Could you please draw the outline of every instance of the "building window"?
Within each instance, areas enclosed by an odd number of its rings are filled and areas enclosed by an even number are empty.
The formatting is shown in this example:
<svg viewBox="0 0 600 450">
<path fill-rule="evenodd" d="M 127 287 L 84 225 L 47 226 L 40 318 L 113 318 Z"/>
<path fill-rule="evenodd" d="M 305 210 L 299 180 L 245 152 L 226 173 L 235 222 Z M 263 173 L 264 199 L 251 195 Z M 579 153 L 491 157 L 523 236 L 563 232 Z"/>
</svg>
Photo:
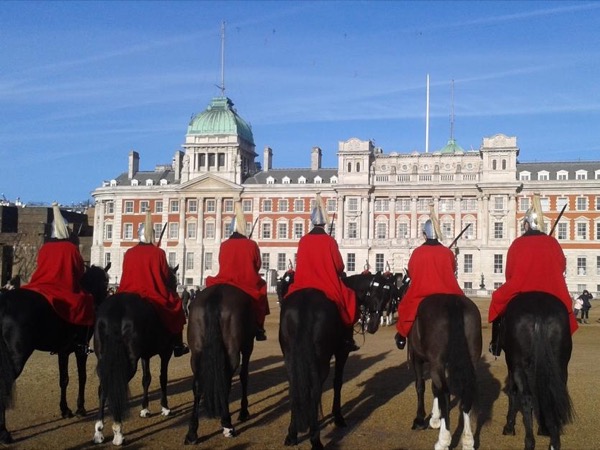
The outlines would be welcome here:
<svg viewBox="0 0 600 450">
<path fill-rule="evenodd" d="M 266 271 L 270 270 L 270 254 L 268 253 L 262 253 L 261 258 L 262 265 L 262 269 Z"/>
<path fill-rule="evenodd" d="M 133 207 L 134 209 L 133 201 L 125 201 L 124 213 L 128 214 L 132 214 L 134 210 Z"/>
<path fill-rule="evenodd" d="M 186 231 L 186 238 L 189 239 L 195 239 L 196 237 L 197 226 L 196 222 L 187 222 L 186 225 L 187 230 Z"/>
<path fill-rule="evenodd" d="M 278 239 L 288 239 L 288 226 L 287 222 L 282 222 L 278 223 Z"/>
<path fill-rule="evenodd" d="M 581 222 L 577 224 L 577 239 L 580 240 L 587 240 L 587 223 Z"/>
<path fill-rule="evenodd" d="M 464 273 L 473 273 L 473 255 L 471 254 L 465 254 L 464 256 L 463 269 Z"/>
<path fill-rule="evenodd" d="M 155 213 L 162 213 L 163 211 L 163 202 L 161 201 L 155 201 Z"/>
<path fill-rule="evenodd" d="M 447 239 L 452 239 L 454 236 L 453 227 L 453 223 L 451 222 L 446 221 L 441 224 L 441 229 L 443 237 Z"/>
<path fill-rule="evenodd" d="M 475 239 L 476 223 L 472 221 L 465 221 L 463 225 L 463 229 L 465 229 L 466 227 L 466 230 L 464 234 L 464 239 Z M 467 229 L 467 225 L 469 225 Z"/>
<path fill-rule="evenodd" d="M 559 211 L 561 211 L 564 206 L 567 205 L 568 205 L 568 198 L 566 197 L 558 197 L 556 201 L 557 205 L 556 209 Z"/>
<path fill-rule="evenodd" d="M 354 212 L 358 211 L 358 198 L 353 197 L 348 199 L 348 211 Z"/>
<path fill-rule="evenodd" d="M 523 197 L 519 199 L 519 210 L 522 211 L 527 211 L 530 207 L 530 199 L 527 197 Z"/>
<path fill-rule="evenodd" d="M 206 222 L 205 225 L 204 229 L 205 233 L 205 238 L 208 239 L 215 239 L 215 223 L 213 222 Z"/>
<path fill-rule="evenodd" d="M 596 275 L 600 275 L 600 256 L 596 256 Z M 599 291 L 600 293 L 600 290 Z"/>
<path fill-rule="evenodd" d="M 189 213 L 196 213 L 198 209 L 197 206 L 197 200 L 195 199 L 189 199 L 187 204 L 187 208 Z"/>
<path fill-rule="evenodd" d="M 111 264 L 111 254 L 112 253 L 108 252 L 104 254 L 104 267 L 106 267 L 110 262 Z"/>
<path fill-rule="evenodd" d="M 464 282 L 463 287 L 464 285 L 464 291 L 471 291 L 473 288 L 472 282 Z"/>
<path fill-rule="evenodd" d="M 587 275 L 586 265 L 587 267 L 586 257 L 578 257 L 577 260 L 577 274 L 583 276 Z"/>
<path fill-rule="evenodd" d="M 501 254 L 495 254 L 494 257 L 494 273 L 497 274 L 502 274 L 503 272 L 503 255 Z"/>
<path fill-rule="evenodd" d="M 124 224 L 123 233 L 123 239 L 126 240 L 132 240 L 133 238 L 133 224 L 131 223 L 126 223 Z"/>
<path fill-rule="evenodd" d="M 336 237 L 336 227 L 335 222 L 332 221 L 329 226 L 329 235 L 334 238 Z"/>
<path fill-rule="evenodd" d="M 194 268 L 194 253 L 192 252 L 187 252 L 186 255 L 186 270 L 193 270 Z"/>
<path fill-rule="evenodd" d="M 375 200 L 374 204 L 374 208 L 375 212 L 388 212 L 389 210 L 389 199 L 387 198 L 380 198 Z"/>
<path fill-rule="evenodd" d="M 211 252 L 206 252 L 204 256 L 204 269 L 207 270 L 212 270 L 213 268 L 213 253 Z"/>
<path fill-rule="evenodd" d="M 564 170 L 557 172 L 557 180 L 562 181 L 568 180 L 568 172 Z"/>
<path fill-rule="evenodd" d="M 177 265 L 176 254 L 175 252 L 169 252 L 168 255 L 168 265 L 172 268 L 176 266 Z"/>
<path fill-rule="evenodd" d="M 476 211 L 478 210 L 477 203 L 477 199 L 475 198 L 465 198 L 461 200 L 461 210 L 464 211 Z"/>
<path fill-rule="evenodd" d="M 154 235 L 156 239 L 160 239 L 163 228 L 162 224 L 160 223 L 154 223 L 153 226 L 154 231 Z"/>
<path fill-rule="evenodd" d="M 596 229 L 595 238 L 596 240 L 600 240 L 600 222 L 596 222 Z"/>
<path fill-rule="evenodd" d="M 559 222 L 557 226 L 557 239 L 560 240 L 566 240 L 567 238 L 567 231 L 568 233 L 567 227 L 567 223 L 563 223 Z"/>
<path fill-rule="evenodd" d="M 442 212 L 450 212 L 454 210 L 454 199 L 443 198 L 445 199 L 440 199 L 439 204 L 439 211 Z"/>
<path fill-rule="evenodd" d="M 410 211 L 410 207 L 411 203 L 409 198 L 399 198 L 398 200 L 397 198 L 395 205 L 396 211 L 399 211 L 406 212 Z"/>
<path fill-rule="evenodd" d="M 226 239 L 230 237 L 233 232 L 232 229 L 232 220 L 229 220 L 222 223 L 223 228 L 221 232 L 222 236 Z"/>
<path fill-rule="evenodd" d="M 214 213 L 216 209 L 215 208 L 215 200 L 213 199 L 207 199 L 205 203 L 207 213 Z"/>
<path fill-rule="evenodd" d="M 271 239 L 271 223 L 263 223 L 262 226 L 262 231 L 261 235 L 262 239 Z"/>
<path fill-rule="evenodd" d="M 277 256 L 277 270 L 280 271 L 285 271 L 286 269 L 286 254 L 284 253 L 278 253 Z"/>
<path fill-rule="evenodd" d="M 430 198 L 419 198 L 417 201 L 417 210 L 420 211 L 424 212 L 428 212 L 432 203 L 432 199 Z"/>
<path fill-rule="evenodd" d="M 576 172 L 576 180 L 587 180 L 587 171 L 583 170 L 582 170 Z"/>
<path fill-rule="evenodd" d="M 279 199 L 278 203 L 279 211 L 280 212 L 288 212 L 288 201 L 284 199 Z"/>
<path fill-rule="evenodd" d="M 104 206 L 105 206 L 104 211 L 105 214 L 114 214 L 114 202 L 112 201 L 107 201 Z M 597 201 L 598 203 L 598 198 L 600 198 L 600 197 L 597 197 Z"/>
<path fill-rule="evenodd" d="M 503 229 L 504 231 L 503 223 L 499 222 L 495 222 L 494 225 L 494 238 L 497 239 L 503 239 L 504 237 Z"/>
<path fill-rule="evenodd" d="M 177 222 L 170 222 L 168 226 L 169 231 L 168 238 L 168 239 L 173 240 L 179 239 L 178 238 L 179 223 Z"/>
<path fill-rule="evenodd" d="M 576 207 L 577 211 L 586 211 L 587 209 L 587 197 L 578 197 L 576 200 Z"/>
<path fill-rule="evenodd" d="M 407 239 L 409 236 L 409 224 L 404 222 L 402 222 L 398 224 L 398 232 L 397 237 L 401 239 Z"/>
<path fill-rule="evenodd" d="M 356 271 L 356 257 L 355 253 L 348 253 L 347 256 L 346 267 L 347 271 L 352 272 Z"/>
<path fill-rule="evenodd" d="M 348 225 L 348 230 L 347 234 L 349 239 L 354 239 L 358 238 L 357 225 L 357 223 L 355 222 L 349 222 Z"/>
<path fill-rule="evenodd" d="M 505 207 L 504 206 L 505 202 L 503 201 L 505 200 L 503 196 L 495 196 L 494 199 L 494 209 L 497 210 L 504 210 Z"/>
<path fill-rule="evenodd" d="M 545 171 L 543 171 L 538 173 L 538 181 L 548 181 L 549 179 L 549 173 Z"/>
<path fill-rule="evenodd" d="M 531 177 L 530 173 L 528 172 L 521 172 L 520 174 L 520 178 L 518 178 L 522 181 L 530 181 Z"/>
<path fill-rule="evenodd" d="M 379 239 L 387 239 L 387 223 L 383 222 L 378 222 L 376 225 L 376 238 Z"/>
<path fill-rule="evenodd" d="M 336 212 L 337 208 L 337 203 L 336 199 L 328 199 L 326 203 L 327 212 L 331 213 Z"/>
<path fill-rule="evenodd" d="M 303 212 L 304 210 L 304 200 L 302 199 L 298 199 L 294 200 L 294 211 L 297 212 Z"/>
<path fill-rule="evenodd" d="M 282 180 L 282 184 L 290 184 L 290 178 L 288 176 L 284 176 Z"/>
<path fill-rule="evenodd" d="M 600 196 L 596 196 L 595 199 L 595 207 L 596 211 L 600 211 Z"/>
<path fill-rule="evenodd" d="M 384 264 L 385 262 L 383 253 L 377 253 L 375 256 L 375 270 L 379 272 L 383 272 L 384 270 Z"/>
<path fill-rule="evenodd" d="M 266 200 L 263 200 L 263 212 L 272 212 L 272 200 L 268 199 L 264 199 Z"/>
<path fill-rule="evenodd" d="M 144 213 L 149 210 L 149 201 L 140 201 L 140 213 Z"/>
<path fill-rule="evenodd" d="M 242 208 L 243 212 L 248 213 L 252 212 L 252 200 L 250 199 L 246 199 L 242 201 Z"/>
<path fill-rule="evenodd" d="M 293 238 L 295 239 L 299 239 L 303 236 L 304 232 L 304 224 L 300 222 L 296 222 L 295 224 L 294 222 L 294 233 Z"/>
<path fill-rule="evenodd" d="M 234 203 L 232 199 L 225 199 L 223 202 L 223 207 L 224 213 L 232 213 L 234 210 Z"/>
<path fill-rule="evenodd" d="M 170 203 L 170 212 L 173 213 L 178 213 L 179 211 L 179 200 L 171 200 Z"/>
<path fill-rule="evenodd" d="M 113 224 L 111 223 L 106 223 L 104 229 L 104 239 L 105 241 L 109 241 L 112 240 L 113 230 Z"/>
</svg>

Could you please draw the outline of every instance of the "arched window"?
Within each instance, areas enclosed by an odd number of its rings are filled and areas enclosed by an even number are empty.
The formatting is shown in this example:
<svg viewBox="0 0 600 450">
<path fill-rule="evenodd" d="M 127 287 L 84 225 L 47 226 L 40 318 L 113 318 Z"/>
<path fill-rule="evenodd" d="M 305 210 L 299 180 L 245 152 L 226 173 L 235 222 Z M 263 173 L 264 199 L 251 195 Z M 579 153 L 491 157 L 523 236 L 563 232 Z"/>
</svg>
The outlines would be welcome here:
<svg viewBox="0 0 600 450">
<path fill-rule="evenodd" d="M 503 159 L 502 162 L 502 170 L 506 170 L 507 166 L 507 164 L 506 160 Z"/>
<path fill-rule="evenodd" d="M 350 173 L 352 170 L 352 165 L 350 161 L 348 164 L 348 170 L 346 170 Z"/>
<path fill-rule="evenodd" d="M 492 162 L 492 170 L 496 170 L 497 168 L 497 161 L 494 159 Z"/>
<path fill-rule="evenodd" d="M 356 165 L 356 172 L 360 172 L 360 162 L 357 162 Z"/>
</svg>

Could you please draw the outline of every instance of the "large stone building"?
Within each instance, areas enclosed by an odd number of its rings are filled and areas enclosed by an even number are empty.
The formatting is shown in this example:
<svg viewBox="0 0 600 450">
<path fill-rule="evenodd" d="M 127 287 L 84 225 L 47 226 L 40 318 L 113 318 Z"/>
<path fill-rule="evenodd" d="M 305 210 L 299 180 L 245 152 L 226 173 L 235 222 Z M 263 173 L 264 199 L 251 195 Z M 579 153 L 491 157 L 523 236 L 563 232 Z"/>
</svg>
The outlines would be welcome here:
<svg viewBox="0 0 600 450">
<path fill-rule="evenodd" d="M 261 248 L 264 274 L 270 285 L 294 261 L 299 238 L 310 230 L 310 214 L 317 191 L 325 198 L 332 221 L 332 233 L 337 240 L 349 274 L 360 272 L 368 265 L 371 270 L 403 271 L 413 249 L 422 243 L 421 228 L 433 204 L 440 220 L 446 246 L 466 227 L 470 225 L 454 248 L 457 256 L 459 283 L 469 292 L 492 289 L 503 283 L 507 249 L 520 232 L 522 216 L 529 206 L 534 192 L 541 193 L 543 207 L 552 227 L 563 206 L 567 206 L 555 232 L 567 256 L 567 283 L 572 292 L 600 290 L 600 162 L 520 163 L 516 138 L 500 134 L 484 138 L 478 150 L 465 151 L 452 139 L 438 152 L 386 153 L 369 141 L 353 138 L 339 142 L 337 168 L 321 167 L 322 150 L 316 146 L 310 152 L 311 166 L 301 169 L 274 168 L 272 148 L 264 147 L 262 165 L 256 161 L 255 143 L 251 128 L 237 113 L 230 98 L 216 97 L 205 111 L 191 118 L 181 151 L 176 151 L 171 164 L 158 166 L 154 171 L 139 171 L 139 153 L 130 151 L 127 171 L 107 181 L 93 192 L 96 202 L 91 260 L 95 264 L 113 263 L 112 281 L 118 283 L 124 252 L 137 243 L 137 230 L 148 208 L 152 213 L 156 233 L 171 265 L 179 264 L 180 281 L 187 285 L 203 285 L 206 276 L 217 273 L 219 245 L 228 235 L 228 226 L 233 217 L 234 201 L 241 199 L 248 229 Z"/>
</svg>

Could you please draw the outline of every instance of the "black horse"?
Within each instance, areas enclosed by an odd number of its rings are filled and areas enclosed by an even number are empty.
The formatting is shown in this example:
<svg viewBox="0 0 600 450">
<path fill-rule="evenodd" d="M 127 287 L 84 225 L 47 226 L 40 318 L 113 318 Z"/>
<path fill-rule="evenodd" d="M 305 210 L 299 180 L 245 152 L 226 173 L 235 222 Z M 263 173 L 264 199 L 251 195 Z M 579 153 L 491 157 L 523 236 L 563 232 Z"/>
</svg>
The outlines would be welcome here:
<svg viewBox="0 0 600 450">
<path fill-rule="evenodd" d="M 87 375 L 86 369 L 87 353 L 76 350 L 76 336 L 91 338 L 93 329 L 68 323 L 60 317 L 41 293 L 22 288 L 5 291 L 0 298 L 0 443 L 12 443 L 11 434 L 6 430 L 5 414 L 6 408 L 10 406 L 14 383 L 21 373 L 27 361 L 35 350 L 58 354 L 60 397 L 60 410 L 63 418 L 74 417 L 67 404 L 66 393 L 69 380 L 68 373 L 68 358 L 75 351 L 79 384 L 76 415 L 83 416 L 87 413 L 84 406 Z M 104 268 L 93 266 L 87 269 L 83 276 L 81 283 L 83 289 L 93 295 L 96 307 L 103 301 L 107 293 L 109 265 Z"/>
<path fill-rule="evenodd" d="M 429 423 L 432 428 L 440 429 L 435 449 L 448 450 L 451 441 L 449 414 L 450 408 L 450 394 L 455 395 L 460 401 L 460 408 L 464 422 L 462 437 L 462 449 L 474 449 L 474 439 L 470 422 L 470 412 L 476 400 L 477 386 L 476 382 L 475 365 L 481 356 L 482 344 L 481 317 L 478 307 L 468 298 L 460 295 L 434 294 L 423 299 L 418 308 L 416 318 L 408 337 L 408 346 L 409 357 L 412 361 L 416 380 L 415 384 L 418 400 L 416 417 L 413 422 L 412 429 L 426 429 L 427 425 L 424 402 L 425 381 L 424 376 L 424 363 L 429 363 L 434 398 L 432 412 Z"/>
<path fill-rule="evenodd" d="M 242 392 L 239 420 L 244 422 L 249 416 L 248 408 L 247 389 L 250 357 L 253 351 L 257 324 L 252 306 L 253 298 L 237 287 L 226 284 L 217 284 L 199 292 L 189 308 L 188 342 L 191 352 L 191 363 L 193 374 L 193 405 L 187 433 L 184 444 L 195 444 L 198 440 L 198 417 L 200 400 L 202 396 L 204 407 L 209 417 L 220 417 L 223 435 L 227 437 L 235 437 L 235 429 L 232 423 L 229 407 L 229 400 L 232 378 L 238 367 Z"/>
<path fill-rule="evenodd" d="M 99 379 L 99 405 L 98 416 L 95 426 L 94 443 L 103 443 L 104 411 L 107 400 L 109 410 L 113 417 L 113 445 L 121 445 L 125 439 L 122 430 L 122 423 L 129 413 L 128 402 L 129 397 L 128 384 L 137 371 L 138 360 L 142 360 L 142 383 L 143 389 L 141 417 L 150 416 L 148 392 L 152 378 L 150 370 L 150 359 L 157 354 L 160 358 L 161 415 L 166 416 L 170 414 L 167 398 L 168 366 L 175 342 L 175 337 L 163 324 L 155 307 L 150 301 L 134 293 L 123 292 L 112 295 L 104 301 L 97 313 L 94 337 L 94 346 L 97 359 L 97 372 Z M 177 283 L 175 267 L 170 273 L 169 289 L 174 289 Z"/>
<path fill-rule="evenodd" d="M 336 426 L 345 426 L 345 421 L 341 411 L 341 391 L 343 380 L 343 370 L 349 354 L 347 346 L 344 342 L 344 327 L 336 304 L 325 296 L 323 292 L 315 289 L 304 289 L 295 292 L 281 301 L 279 340 L 288 376 L 291 411 L 291 418 L 287 436 L 284 442 L 286 446 L 296 445 L 298 441 L 297 434 L 309 428 L 312 449 L 323 449 L 320 439 L 319 412 L 323 384 L 329 372 L 331 359 L 335 354 L 334 395 L 332 411 Z M 375 333 L 379 326 L 379 319 L 385 304 L 389 299 L 385 288 L 387 281 L 379 272 L 377 274 L 355 275 L 342 279 L 345 285 L 356 292 L 356 297 L 361 309 L 361 324 L 370 333 Z"/>
<path fill-rule="evenodd" d="M 533 416 L 538 420 L 539 434 L 550 435 L 550 449 L 560 450 L 561 446 L 560 436 L 564 426 L 573 420 L 573 409 L 567 387 L 568 367 L 572 349 L 572 341 L 569 322 L 569 314 L 563 303 L 553 295 L 541 292 L 526 292 L 518 295 L 508 304 L 501 327 L 501 346 L 504 351 L 508 370 L 508 382 L 507 391 L 509 399 L 509 405 L 506 424 L 503 430 L 503 435 L 514 435 L 516 414 L 519 407 L 522 411 L 525 428 L 525 450 L 535 449 L 535 441 L 533 433 Z"/>
</svg>

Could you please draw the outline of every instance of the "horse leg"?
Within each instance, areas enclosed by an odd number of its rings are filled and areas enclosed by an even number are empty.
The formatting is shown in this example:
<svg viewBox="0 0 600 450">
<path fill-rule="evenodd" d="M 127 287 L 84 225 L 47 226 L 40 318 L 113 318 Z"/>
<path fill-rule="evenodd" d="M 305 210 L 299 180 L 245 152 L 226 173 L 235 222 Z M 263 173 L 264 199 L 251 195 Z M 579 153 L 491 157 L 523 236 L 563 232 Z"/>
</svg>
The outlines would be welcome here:
<svg viewBox="0 0 600 450">
<path fill-rule="evenodd" d="M 192 385 L 193 397 L 193 401 L 187 433 L 184 441 L 184 445 L 195 445 L 198 440 L 198 420 L 200 399 L 201 391 L 200 368 L 194 364 L 192 359 L 193 377 Z M 199 355 L 192 355 L 192 358 L 200 359 Z"/>
<path fill-rule="evenodd" d="M 95 444 L 103 443 L 105 438 L 103 434 L 104 424 L 104 412 L 106 400 L 106 395 L 103 390 L 101 384 L 98 388 L 98 394 L 99 402 L 98 415 L 97 419 L 95 423 L 95 431 L 93 441 Z"/>
<path fill-rule="evenodd" d="M 74 417 L 73 413 L 68 407 L 66 395 L 67 387 L 69 383 L 68 364 L 68 360 L 69 354 L 62 351 L 58 353 L 59 375 L 60 397 L 60 407 L 62 418 L 70 418 Z"/>
<path fill-rule="evenodd" d="M 240 412 L 239 415 L 238 420 L 242 422 L 247 420 L 249 416 L 248 406 L 247 387 L 248 382 L 249 366 L 250 352 L 246 350 L 242 352 L 242 357 L 240 369 L 240 382 L 242 391 Z"/>
<path fill-rule="evenodd" d="M 535 447 L 535 440 L 533 430 L 533 397 L 528 385 L 526 375 L 524 371 L 514 371 L 514 381 L 520 393 L 523 421 L 525 428 L 525 450 L 533 450 Z"/>
<path fill-rule="evenodd" d="M 514 376 L 512 372 L 509 372 L 507 393 L 508 397 L 508 409 L 506 419 L 506 423 L 503 429 L 503 435 L 515 435 L 515 426 L 517 410 L 517 396 L 518 394 L 516 385 L 513 379 Z"/>
<path fill-rule="evenodd" d="M 429 426 L 433 429 L 438 429 L 440 428 L 441 420 L 441 410 L 440 410 L 438 397 L 434 397 L 433 401 L 431 414 L 429 422 Z"/>
<path fill-rule="evenodd" d="M 87 380 L 87 372 L 86 368 L 87 362 L 87 354 L 80 352 L 75 352 L 76 361 L 77 365 L 78 379 L 78 386 L 77 409 L 75 414 L 81 417 L 85 416 L 87 412 L 85 408 L 85 388 Z"/>
<path fill-rule="evenodd" d="M 344 351 L 336 354 L 335 358 L 334 381 L 333 379 L 334 394 L 332 410 L 335 425 L 339 427 L 346 427 L 346 422 L 341 411 L 341 391 L 343 383 L 343 372 L 348 356 L 348 352 Z"/>
<path fill-rule="evenodd" d="M 424 401 L 425 383 L 423 375 L 423 360 L 413 355 L 413 365 L 415 377 L 415 385 L 417 396 L 417 412 L 412 427 L 413 430 L 423 430 L 427 428 L 427 424 L 425 420 L 425 408 Z"/>
<path fill-rule="evenodd" d="M 475 450 L 475 442 L 473 432 L 471 426 L 470 415 L 470 411 L 468 412 L 462 411 L 464 425 L 461 439 L 462 441 L 462 450 Z"/>
<path fill-rule="evenodd" d="M 168 406 L 167 386 L 168 384 L 168 366 L 171 354 L 170 350 L 169 352 L 160 356 L 161 365 L 160 374 L 161 400 L 161 416 L 168 416 L 171 412 Z"/>
<path fill-rule="evenodd" d="M 449 430 L 450 429 L 449 410 L 450 404 L 449 391 L 446 383 L 444 367 L 430 367 L 431 375 L 433 396 L 438 399 L 441 415 L 438 440 L 433 448 L 436 450 L 448 450 L 452 440 L 452 436 Z"/>
<path fill-rule="evenodd" d="M 142 358 L 142 385 L 143 389 L 142 402 L 142 409 L 140 412 L 140 417 L 144 418 L 150 416 L 150 410 L 148 409 L 149 403 L 148 392 L 152 377 L 150 371 L 150 363 L 149 358 Z"/>
</svg>

